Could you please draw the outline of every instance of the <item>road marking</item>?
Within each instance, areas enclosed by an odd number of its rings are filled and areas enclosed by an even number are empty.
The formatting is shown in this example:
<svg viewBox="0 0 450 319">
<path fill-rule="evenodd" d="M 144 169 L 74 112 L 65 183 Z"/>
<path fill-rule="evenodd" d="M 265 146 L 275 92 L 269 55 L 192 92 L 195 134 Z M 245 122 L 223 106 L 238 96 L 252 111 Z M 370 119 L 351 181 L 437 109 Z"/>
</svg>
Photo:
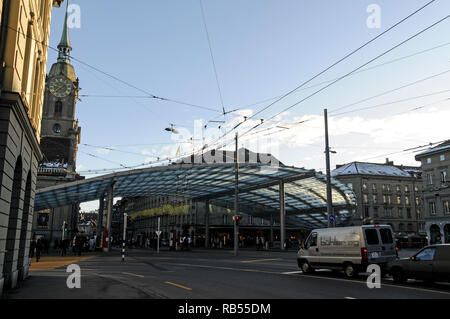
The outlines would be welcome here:
<svg viewBox="0 0 450 319">
<path fill-rule="evenodd" d="M 352 299 L 356 299 L 358 298 L 350 297 L 344 297 L 344 299 L 349 299 L 354 300 Z"/>
<path fill-rule="evenodd" d="M 126 272 L 122 272 L 122 274 L 133 276 L 142 278 L 145 276 L 136 274 Z"/>
<path fill-rule="evenodd" d="M 282 272 L 281 274 L 287 275 L 291 274 L 295 274 L 302 273 L 302 271 L 293 271 L 289 272 Z"/>
<path fill-rule="evenodd" d="M 240 261 L 243 263 L 256 263 L 270 261 L 280 260 L 282 258 L 273 258 L 271 259 L 262 259 L 252 260 Z"/>
<path fill-rule="evenodd" d="M 381 285 L 384 286 L 396 288 L 400 288 L 425 292 L 429 292 L 441 294 L 450 295 L 450 292 L 447 292 L 438 290 L 426 289 L 424 288 L 410 287 L 402 285 L 388 284 L 382 281 Z M 364 280 L 359 281 L 357 280 L 353 280 L 345 278 L 346 279 L 328 277 L 324 277 L 314 276 L 310 274 L 304 276 L 304 278 L 312 278 L 330 280 L 346 282 L 352 282 L 366 285 L 368 283 Z M 280 273 L 283 274 L 285 273 Z"/>
<path fill-rule="evenodd" d="M 189 291 L 193 289 L 182 285 L 167 281 L 164 283 L 168 284 L 184 289 Z"/>
<path fill-rule="evenodd" d="M 204 268 L 214 269 L 227 270 L 237 271 L 250 272 L 262 273 L 271 274 L 279 274 L 279 272 L 274 272 L 266 271 L 251 269 L 240 268 L 226 267 L 215 266 L 203 265 L 193 264 L 175 263 L 165 263 L 168 264 L 179 266 L 195 267 Z"/>
</svg>

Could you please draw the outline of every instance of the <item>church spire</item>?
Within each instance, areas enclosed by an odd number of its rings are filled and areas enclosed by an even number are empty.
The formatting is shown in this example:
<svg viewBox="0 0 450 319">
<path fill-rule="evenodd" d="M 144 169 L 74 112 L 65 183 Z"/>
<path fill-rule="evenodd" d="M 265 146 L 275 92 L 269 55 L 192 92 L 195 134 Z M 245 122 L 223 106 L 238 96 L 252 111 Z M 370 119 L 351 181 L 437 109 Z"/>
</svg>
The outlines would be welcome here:
<svg viewBox="0 0 450 319">
<path fill-rule="evenodd" d="M 68 17 L 68 12 L 69 0 L 67 0 L 67 4 L 64 23 L 63 31 L 62 36 L 60 42 L 57 47 L 59 49 L 58 62 L 70 63 L 70 52 L 72 49 L 69 38 Z"/>
</svg>

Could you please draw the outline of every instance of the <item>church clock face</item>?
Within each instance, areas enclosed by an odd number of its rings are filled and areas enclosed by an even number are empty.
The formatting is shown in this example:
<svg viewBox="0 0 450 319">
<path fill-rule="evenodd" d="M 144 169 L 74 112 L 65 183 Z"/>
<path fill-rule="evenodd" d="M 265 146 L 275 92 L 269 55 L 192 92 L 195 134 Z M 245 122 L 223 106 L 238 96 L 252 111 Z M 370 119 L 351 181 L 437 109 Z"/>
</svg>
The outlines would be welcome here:
<svg viewBox="0 0 450 319">
<path fill-rule="evenodd" d="M 58 76 L 53 78 L 52 78 L 49 83 L 49 87 L 50 93 L 59 98 L 63 98 L 69 95 L 72 91 L 74 86 L 73 84 L 67 77 L 63 76 Z"/>
</svg>

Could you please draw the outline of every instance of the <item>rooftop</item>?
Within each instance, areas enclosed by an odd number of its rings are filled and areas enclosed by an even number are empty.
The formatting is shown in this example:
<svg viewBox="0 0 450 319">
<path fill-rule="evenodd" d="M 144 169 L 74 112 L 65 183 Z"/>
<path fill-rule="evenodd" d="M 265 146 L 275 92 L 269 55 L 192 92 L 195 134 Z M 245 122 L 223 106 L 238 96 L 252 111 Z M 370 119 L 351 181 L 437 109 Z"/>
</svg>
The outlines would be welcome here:
<svg viewBox="0 0 450 319">
<path fill-rule="evenodd" d="M 411 168 L 407 168 L 403 169 L 399 167 L 394 165 L 360 162 L 353 162 L 338 167 L 332 171 L 332 176 L 335 177 L 349 175 L 371 175 L 378 176 L 401 177 L 406 177 L 408 178 L 413 177 L 409 171 L 411 171 Z"/>
<path fill-rule="evenodd" d="M 438 145 L 427 150 L 416 155 L 414 159 L 419 160 L 419 158 L 423 157 L 423 156 L 450 150 L 450 140 L 448 140 Z"/>
<path fill-rule="evenodd" d="M 211 204 L 233 209 L 234 205 L 234 193 L 235 171 L 234 163 L 217 163 L 213 164 L 179 164 L 126 171 L 41 189 L 37 191 L 35 201 L 35 211 L 50 208 L 96 200 L 106 195 L 110 184 L 114 183 L 114 196 L 123 198 L 145 196 L 173 196 L 195 201 L 210 200 Z M 241 211 L 251 215 L 269 219 L 272 214 L 276 222 L 280 212 L 279 191 L 280 181 L 284 182 L 285 198 L 286 224 L 298 226 L 310 229 L 323 227 L 327 226 L 326 180 L 325 176 L 312 170 L 293 167 L 265 165 L 258 163 L 239 163 L 239 207 Z M 355 204 L 355 196 L 351 189 L 339 181 L 332 179 L 332 196 L 338 224 L 342 225 L 351 219 L 351 212 Z"/>
</svg>

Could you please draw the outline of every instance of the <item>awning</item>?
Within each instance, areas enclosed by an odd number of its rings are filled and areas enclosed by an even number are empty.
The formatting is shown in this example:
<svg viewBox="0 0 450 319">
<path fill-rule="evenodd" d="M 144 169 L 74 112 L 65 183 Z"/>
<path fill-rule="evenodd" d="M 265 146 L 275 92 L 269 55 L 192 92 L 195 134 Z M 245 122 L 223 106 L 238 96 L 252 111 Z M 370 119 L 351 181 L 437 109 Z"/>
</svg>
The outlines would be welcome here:
<svg viewBox="0 0 450 319">
<path fill-rule="evenodd" d="M 35 211 L 99 199 L 107 194 L 109 185 L 114 184 L 114 197 L 130 197 L 161 196 L 178 197 L 186 200 L 197 201 L 209 200 L 211 204 L 230 208 L 234 208 L 235 167 L 233 163 L 223 163 L 219 164 L 179 164 L 126 171 L 41 189 L 37 191 L 35 199 Z M 269 218 L 271 214 L 277 220 L 280 210 L 280 182 L 284 183 L 286 220 L 287 226 L 320 227 L 327 225 L 326 180 L 325 176 L 313 170 L 284 166 L 273 166 L 254 163 L 240 163 L 239 168 L 239 211 L 251 215 Z M 352 210 L 356 202 L 354 194 L 350 188 L 336 180 L 332 179 L 332 191 L 333 205 L 338 224 L 344 224 L 350 219 Z"/>
</svg>

